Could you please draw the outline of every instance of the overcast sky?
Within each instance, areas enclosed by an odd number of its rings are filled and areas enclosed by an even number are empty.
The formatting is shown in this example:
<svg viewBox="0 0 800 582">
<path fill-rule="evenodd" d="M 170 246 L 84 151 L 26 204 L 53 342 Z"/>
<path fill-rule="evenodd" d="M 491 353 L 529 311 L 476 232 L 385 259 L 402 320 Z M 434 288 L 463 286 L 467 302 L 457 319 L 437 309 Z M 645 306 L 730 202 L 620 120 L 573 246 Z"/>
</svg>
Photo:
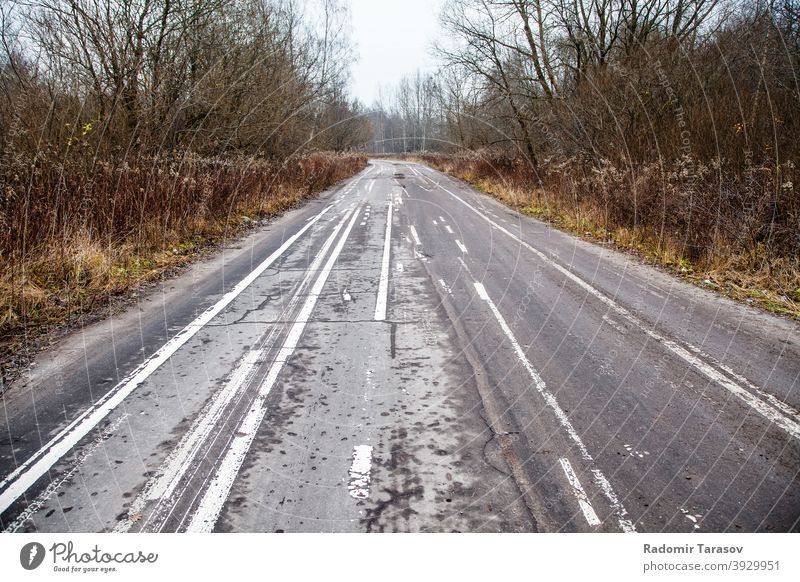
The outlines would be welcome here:
<svg viewBox="0 0 800 582">
<path fill-rule="evenodd" d="M 438 30 L 438 16 L 443 0 L 350 0 L 353 31 L 353 38 L 356 43 L 359 59 L 353 66 L 353 91 L 355 96 L 367 105 L 371 105 L 377 96 L 379 87 L 394 85 L 403 75 L 432 68 L 436 62 L 430 55 L 430 45 L 435 41 Z"/>
</svg>

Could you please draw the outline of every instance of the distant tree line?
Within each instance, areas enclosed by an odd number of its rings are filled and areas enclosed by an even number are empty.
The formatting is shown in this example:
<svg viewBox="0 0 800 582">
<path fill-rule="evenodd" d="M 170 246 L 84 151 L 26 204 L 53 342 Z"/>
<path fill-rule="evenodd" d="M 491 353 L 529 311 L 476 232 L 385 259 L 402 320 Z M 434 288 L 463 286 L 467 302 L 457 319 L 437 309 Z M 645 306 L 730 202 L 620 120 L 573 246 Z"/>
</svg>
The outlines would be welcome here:
<svg viewBox="0 0 800 582">
<path fill-rule="evenodd" d="M 435 50 L 443 63 L 437 71 L 408 77 L 382 97 L 371 116 L 375 127 L 372 149 L 379 153 L 425 152 L 426 161 L 479 184 L 523 210 L 643 251 L 687 273 L 700 269 L 729 289 L 756 288 L 752 296 L 772 288 L 782 297 L 776 302 L 795 301 L 794 312 L 800 309 L 800 196 L 797 191 L 800 118 L 800 2 L 796 0 L 447 0 L 441 18 L 444 35 Z"/>
<path fill-rule="evenodd" d="M 637 163 L 686 155 L 705 160 L 724 158 L 742 165 L 795 156 L 800 94 L 796 78 L 800 59 L 800 2 L 795 0 L 448 0 L 440 17 L 447 38 L 435 49 L 444 64 L 438 72 L 406 78 L 376 107 L 374 148 L 379 151 L 454 150 L 504 146 L 525 157 L 536 168 L 544 158 L 577 156 L 598 163 L 602 160 Z"/>
</svg>

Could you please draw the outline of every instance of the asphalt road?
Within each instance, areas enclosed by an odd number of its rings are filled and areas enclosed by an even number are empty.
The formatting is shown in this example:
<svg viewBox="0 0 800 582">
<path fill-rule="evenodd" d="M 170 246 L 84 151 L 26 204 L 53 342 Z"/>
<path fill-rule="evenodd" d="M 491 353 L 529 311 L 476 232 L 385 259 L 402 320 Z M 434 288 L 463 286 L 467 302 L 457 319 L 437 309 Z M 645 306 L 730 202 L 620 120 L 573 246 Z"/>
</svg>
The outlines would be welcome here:
<svg viewBox="0 0 800 582">
<path fill-rule="evenodd" d="M 585 242 L 518 214 L 461 183 L 421 165 L 374 160 L 365 171 L 144 296 L 132 310 L 75 333 L 41 355 L 24 378 L 2 395 L 0 410 L 0 528 L 6 531 L 71 531 L 499 531 L 708 532 L 797 530 L 800 517 L 800 339 L 797 323 L 770 316 L 682 282 L 615 251 Z"/>
</svg>

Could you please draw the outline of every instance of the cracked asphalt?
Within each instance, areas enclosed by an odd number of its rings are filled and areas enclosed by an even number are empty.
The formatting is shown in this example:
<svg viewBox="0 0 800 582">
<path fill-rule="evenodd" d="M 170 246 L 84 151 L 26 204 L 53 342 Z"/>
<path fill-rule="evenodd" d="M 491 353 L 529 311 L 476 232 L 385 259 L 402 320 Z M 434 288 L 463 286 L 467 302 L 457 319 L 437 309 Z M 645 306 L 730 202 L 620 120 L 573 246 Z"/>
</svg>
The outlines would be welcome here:
<svg viewBox="0 0 800 582">
<path fill-rule="evenodd" d="M 458 181 L 416 163 L 373 160 L 365 171 L 163 284 L 126 313 L 79 330 L 43 353 L 0 400 L 0 529 L 21 532 L 169 531 L 176 532 L 582 532 L 797 531 L 800 517 L 800 344 L 798 325 L 681 282 L 626 255 L 581 240 L 516 213 Z"/>
</svg>

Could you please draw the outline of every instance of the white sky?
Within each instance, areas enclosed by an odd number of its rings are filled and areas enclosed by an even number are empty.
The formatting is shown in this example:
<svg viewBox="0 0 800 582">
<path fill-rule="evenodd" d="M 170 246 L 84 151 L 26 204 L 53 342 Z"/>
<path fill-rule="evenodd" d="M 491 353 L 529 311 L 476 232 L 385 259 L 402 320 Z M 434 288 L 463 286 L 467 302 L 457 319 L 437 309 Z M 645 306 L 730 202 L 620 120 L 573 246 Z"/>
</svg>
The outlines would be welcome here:
<svg viewBox="0 0 800 582">
<path fill-rule="evenodd" d="M 379 86 L 389 87 L 394 84 L 404 75 L 432 68 L 436 64 L 429 50 L 436 38 L 439 29 L 438 16 L 443 0 L 350 0 L 353 34 L 359 59 L 352 67 L 354 96 L 369 106 L 377 99 Z"/>
</svg>

